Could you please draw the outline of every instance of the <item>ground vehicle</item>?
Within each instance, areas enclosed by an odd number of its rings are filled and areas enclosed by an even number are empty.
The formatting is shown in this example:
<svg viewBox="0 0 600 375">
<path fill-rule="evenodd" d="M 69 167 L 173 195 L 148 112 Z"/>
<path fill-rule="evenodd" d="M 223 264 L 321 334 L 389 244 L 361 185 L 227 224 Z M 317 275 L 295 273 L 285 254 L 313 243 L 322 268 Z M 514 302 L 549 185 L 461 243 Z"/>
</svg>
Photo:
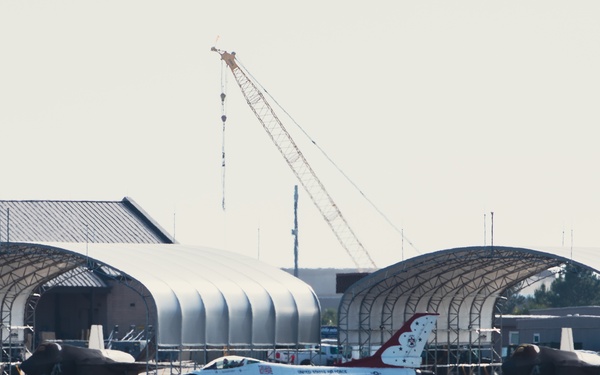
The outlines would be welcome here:
<svg viewBox="0 0 600 375">
<path fill-rule="evenodd" d="M 321 345 L 311 346 L 305 346 L 301 348 L 282 348 L 269 351 L 267 355 L 267 360 L 274 362 L 301 365 L 315 365 L 328 366 L 333 365 L 341 361 L 340 351 L 337 345 L 333 344 L 322 343 Z"/>
<path fill-rule="evenodd" d="M 337 342 L 338 332 L 338 327 L 336 326 L 331 325 L 321 326 L 321 337 L 326 340 L 335 339 Z"/>
<path fill-rule="evenodd" d="M 258 375 L 283 375 L 316 374 L 374 375 L 412 375 L 433 374 L 429 371 L 424 371 L 420 369 L 422 361 L 421 353 L 436 322 L 438 314 L 428 313 L 417 313 L 411 318 L 372 356 L 342 363 L 330 367 L 320 366 L 312 366 L 308 368 L 301 366 L 261 361 L 253 358 L 237 356 L 232 355 L 218 358 L 210 362 L 206 366 L 187 375 L 221 375 L 225 374 Z"/>
</svg>

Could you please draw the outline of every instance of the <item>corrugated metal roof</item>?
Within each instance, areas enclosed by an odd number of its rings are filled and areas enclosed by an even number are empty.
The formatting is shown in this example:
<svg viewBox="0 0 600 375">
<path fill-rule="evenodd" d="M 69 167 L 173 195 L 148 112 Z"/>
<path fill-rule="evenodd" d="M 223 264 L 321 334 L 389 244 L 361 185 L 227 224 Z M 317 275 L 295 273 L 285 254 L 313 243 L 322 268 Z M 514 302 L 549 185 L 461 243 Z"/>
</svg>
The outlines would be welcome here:
<svg viewBox="0 0 600 375">
<path fill-rule="evenodd" d="M 92 271 L 82 267 L 78 267 L 64 273 L 44 284 L 43 288 L 48 289 L 54 287 L 82 287 L 103 288 L 107 288 L 108 286 L 105 282 Z"/>
<path fill-rule="evenodd" d="M 156 223 L 132 200 L 127 197 L 120 201 L 65 201 L 43 200 L 0 200 L 0 242 L 62 242 L 85 243 L 172 243 L 171 236 Z"/>
</svg>

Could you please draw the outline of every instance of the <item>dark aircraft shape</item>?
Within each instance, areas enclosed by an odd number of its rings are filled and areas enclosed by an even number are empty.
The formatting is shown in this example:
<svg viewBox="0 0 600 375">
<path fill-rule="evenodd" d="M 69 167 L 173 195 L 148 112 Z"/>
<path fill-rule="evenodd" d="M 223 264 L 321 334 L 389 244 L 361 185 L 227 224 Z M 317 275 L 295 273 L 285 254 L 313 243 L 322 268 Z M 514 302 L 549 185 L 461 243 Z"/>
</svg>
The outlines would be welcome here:
<svg viewBox="0 0 600 375">
<path fill-rule="evenodd" d="M 128 353 L 112 350 L 105 350 L 84 348 L 64 344 L 52 343 L 43 343 L 37 347 L 31 357 L 21 363 L 19 367 L 26 375 L 48 375 L 52 374 L 65 375 L 135 375 L 147 371 L 147 364 L 144 362 L 134 362 L 133 358 Z M 153 371 L 156 366 L 149 365 Z"/>
<path fill-rule="evenodd" d="M 532 344 L 524 344 L 519 346 L 507 360 L 502 365 L 502 375 L 530 375 L 534 374 L 543 375 L 600 375 L 600 355 L 594 352 L 561 350 Z"/>
</svg>

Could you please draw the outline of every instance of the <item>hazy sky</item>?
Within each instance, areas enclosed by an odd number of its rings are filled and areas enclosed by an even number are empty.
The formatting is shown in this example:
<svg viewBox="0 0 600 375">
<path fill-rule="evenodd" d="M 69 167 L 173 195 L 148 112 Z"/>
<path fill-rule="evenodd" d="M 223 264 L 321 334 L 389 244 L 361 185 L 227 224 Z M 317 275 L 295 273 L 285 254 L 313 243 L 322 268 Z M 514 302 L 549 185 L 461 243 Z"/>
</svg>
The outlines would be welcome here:
<svg viewBox="0 0 600 375">
<path fill-rule="evenodd" d="M 410 241 L 410 245 L 371 208 L 349 182 L 335 174 L 327 161 L 296 133 L 298 144 L 379 268 L 428 251 L 491 243 L 491 215 L 494 211 L 494 244 L 517 246 L 600 246 L 599 105 L 600 93 L 600 3 L 596 1 L 301 1 L 73 1 L 0 1 L 0 199 L 120 200 L 129 195 L 181 243 L 221 248 L 253 256 L 277 266 L 293 267 L 293 193 L 295 178 L 245 102 L 231 74 L 227 76 L 225 212 L 221 208 L 221 63 L 211 46 L 234 52 L 254 77 Z M 299 198 L 300 267 L 344 267 L 353 265 L 303 190 Z M 297 131 L 293 121 L 281 116 L 290 131 Z"/>
</svg>

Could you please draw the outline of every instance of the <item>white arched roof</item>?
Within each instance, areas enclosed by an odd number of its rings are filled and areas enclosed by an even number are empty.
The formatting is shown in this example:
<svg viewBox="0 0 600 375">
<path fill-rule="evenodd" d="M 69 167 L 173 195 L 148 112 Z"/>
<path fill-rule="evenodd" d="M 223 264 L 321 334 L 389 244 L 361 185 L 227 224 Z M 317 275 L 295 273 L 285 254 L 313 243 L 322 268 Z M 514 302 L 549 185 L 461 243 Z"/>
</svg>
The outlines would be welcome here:
<svg viewBox="0 0 600 375">
<path fill-rule="evenodd" d="M 485 246 L 448 249 L 420 255 L 379 270 L 356 282 L 345 291 L 339 307 L 340 342 L 350 345 L 380 345 L 414 313 L 427 311 L 439 313 L 436 332 L 430 339 L 439 344 L 457 347 L 468 344 L 486 344 L 491 342 L 493 336 L 485 332 L 495 332 L 494 317 L 497 312 L 497 303 L 507 289 L 538 275 L 542 271 L 568 263 L 572 263 L 600 273 L 600 258 L 596 248 L 543 248 L 531 249 L 497 246 Z"/>
<path fill-rule="evenodd" d="M 318 300 L 311 287 L 284 271 L 238 254 L 212 248 L 171 244 L 147 244 L 47 243 L 43 244 L 21 243 L 3 243 L 0 295 L 4 317 L 6 309 L 10 309 L 10 326 L 23 325 L 25 302 L 32 291 L 43 283 L 73 268 L 88 264 L 105 265 L 141 283 L 149 292 L 156 307 L 156 339 L 158 345 L 171 346 L 239 345 L 262 346 L 320 342 L 320 308 Z M 16 279 L 5 275 L 22 275 Z"/>
</svg>

